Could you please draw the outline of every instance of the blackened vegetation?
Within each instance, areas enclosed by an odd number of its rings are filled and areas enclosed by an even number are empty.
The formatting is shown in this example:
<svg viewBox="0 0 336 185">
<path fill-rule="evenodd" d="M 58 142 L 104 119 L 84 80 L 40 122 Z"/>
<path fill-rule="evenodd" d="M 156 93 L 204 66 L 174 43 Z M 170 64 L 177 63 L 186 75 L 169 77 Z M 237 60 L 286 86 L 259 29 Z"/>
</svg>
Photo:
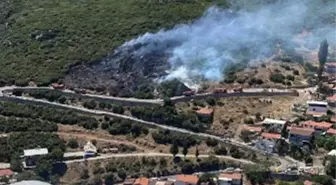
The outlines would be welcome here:
<svg viewBox="0 0 336 185">
<path fill-rule="evenodd" d="M 152 85 L 154 80 L 167 75 L 165 70 L 169 69 L 169 65 L 167 61 L 168 57 L 167 49 L 160 48 L 147 52 L 140 51 L 142 47 L 148 47 L 147 43 L 143 45 L 136 44 L 131 46 L 122 46 L 114 52 L 114 54 L 106 56 L 102 61 L 94 61 L 89 64 L 79 64 L 71 68 L 65 78 L 65 84 L 70 87 L 89 89 L 100 91 L 107 92 L 114 96 L 129 97 L 137 95 L 141 97 L 139 90 L 140 87 L 146 91 L 151 91 L 152 93 L 154 89 Z M 166 45 L 167 48 L 172 47 L 173 45 Z M 155 42 L 150 44 L 155 45 Z"/>
</svg>

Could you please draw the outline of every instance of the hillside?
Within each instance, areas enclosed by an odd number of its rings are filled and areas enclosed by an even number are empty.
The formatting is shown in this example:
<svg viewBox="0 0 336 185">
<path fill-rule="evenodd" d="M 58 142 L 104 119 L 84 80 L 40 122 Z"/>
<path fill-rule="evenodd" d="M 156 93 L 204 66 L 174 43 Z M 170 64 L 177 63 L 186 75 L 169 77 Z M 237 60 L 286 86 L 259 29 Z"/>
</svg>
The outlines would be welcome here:
<svg viewBox="0 0 336 185">
<path fill-rule="evenodd" d="M 0 3 L 0 7 L 3 13 L 0 16 L 0 39 L 3 44 L 0 44 L 0 80 L 6 83 L 10 83 L 25 84 L 30 81 L 34 81 L 38 84 L 44 84 L 49 83 L 63 76 L 71 64 L 93 61 L 101 58 L 126 41 L 147 32 L 153 32 L 163 28 L 171 27 L 177 24 L 192 20 L 201 15 L 208 6 L 212 5 L 209 0 L 170 1 L 156 0 L 149 1 L 141 0 L 136 1 L 132 0 L 82 0 L 78 1 L 68 0 L 50 1 L 32 0 L 28 1 L 20 0 L 8 0 Z"/>
</svg>

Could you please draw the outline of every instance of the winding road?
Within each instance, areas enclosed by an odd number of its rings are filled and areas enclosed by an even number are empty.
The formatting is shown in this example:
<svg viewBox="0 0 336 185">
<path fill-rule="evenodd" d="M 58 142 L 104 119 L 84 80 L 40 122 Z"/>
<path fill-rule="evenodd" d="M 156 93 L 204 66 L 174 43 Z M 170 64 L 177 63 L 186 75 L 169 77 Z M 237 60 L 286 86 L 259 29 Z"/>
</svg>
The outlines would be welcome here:
<svg viewBox="0 0 336 185">
<path fill-rule="evenodd" d="M 190 131 L 185 129 L 154 123 L 155 122 L 146 121 L 133 117 L 125 115 L 113 113 L 112 112 L 97 110 L 93 110 L 78 106 L 68 105 L 48 101 L 40 99 L 36 99 L 28 97 L 23 97 L 13 96 L 9 93 L 14 89 L 30 90 L 53 90 L 49 87 L 25 87 L 7 86 L 0 88 L 0 100 L 21 103 L 35 104 L 45 106 L 49 106 L 57 108 L 74 110 L 95 115 L 106 115 L 114 117 L 132 121 L 147 125 L 152 127 L 156 127 L 173 131 L 186 134 L 193 135 L 199 137 L 203 137 L 210 138 L 238 147 L 272 157 L 280 161 L 282 167 L 283 167 L 295 164 L 293 163 L 300 164 L 299 161 L 286 157 L 281 157 L 274 154 L 268 154 L 254 147 L 249 146 L 245 143 L 233 139 L 227 138 L 223 138 L 209 134 L 203 133 L 198 133 Z M 192 99 L 203 99 L 207 97 L 221 97 L 244 96 L 259 96 L 286 95 L 296 95 L 292 90 L 274 89 L 244 89 L 244 92 L 240 93 L 233 92 L 231 91 L 227 93 L 217 94 L 206 93 L 188 97 L 175 97 L 171 98 L 172 101 L 177 102 L 184 101 L 188 101 Z M 127 98 L 111 97 L 103 95 L 98 95 L 80 94 L 81 97 L 87 97 L 91 98 L 100 99 L 100 101 L 108 99 L 109 100 L 121 102 L 128 104 L 133 104 L 138 105 L 147 104 L 156 105 L 164 103 L 162 99 L 143 99 Z M 127 154 L 115 154 L 107 156 L 100 156 L 97 158 L 106 158 L 115 157 L 119 155 L 125 156 Z M 159 155 L 163 156 L 168 154 L 147 153 L 146 155 Z M 68 93 L 74 94 L 76 93 L 66 90 L 64 90 L 59 92 Z M 134 155 L 136 156 L 139 154 L 129 154 L 130 156 Z M 144 153 L 139 155 L 145 155 Z M 221 157 L 227 157 L 226 155 Z"/>
</svg>

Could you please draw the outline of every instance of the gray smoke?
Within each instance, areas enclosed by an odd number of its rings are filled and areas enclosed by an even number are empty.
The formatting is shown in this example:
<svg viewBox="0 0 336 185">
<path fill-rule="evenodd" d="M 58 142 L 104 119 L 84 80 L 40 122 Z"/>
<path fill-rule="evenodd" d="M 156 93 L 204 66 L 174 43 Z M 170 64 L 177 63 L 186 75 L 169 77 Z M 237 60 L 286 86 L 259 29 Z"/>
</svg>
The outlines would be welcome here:
<svg viewBox="0 0 336 185">
<path fill-rule="evenodd" d="M 262 59 L 274 54 L 276 44 L 281 43 L 286 46 L 316 49 L 322 40 L 327 39 L 330 44 L 334 46 L 336 32 L 334 23 L 335 15 L 335 1 L 309 0 L 289 0 L 281 1 L 279 0 L 273 3 L 264 4 L 258 8 L 224 9 L 216 7 L 211 7 L 205 12 L 203 16 L 189 25 L 178 25 L 174 28 L 169 30 L 162 30 L 156 33 L 147 33 L 139 37 L 124 44 L 123 47 L 138 45 L 142 46 L 136 49 L 136 54 L 140 57 L 146 54 L 154 52 L 164 52 L 168 54 L 168 58 L 171 68 L 166 79 L 175 78 L 181 79 L 183 82 L 194 83 L 200 78 L 215 81 L 223 79 L 223 72 L 230 63 L 237 61 L 243 61 L 248 62 L 252 59 Z M 305 43 L 295 43 L 293 38 L 300 34 L 303 30 L 307 30 L 312 33 L 303 39 Z M 242 6 L 252 7 L 251 1 L 246 1 L 240 0 Z"/>
</svg>

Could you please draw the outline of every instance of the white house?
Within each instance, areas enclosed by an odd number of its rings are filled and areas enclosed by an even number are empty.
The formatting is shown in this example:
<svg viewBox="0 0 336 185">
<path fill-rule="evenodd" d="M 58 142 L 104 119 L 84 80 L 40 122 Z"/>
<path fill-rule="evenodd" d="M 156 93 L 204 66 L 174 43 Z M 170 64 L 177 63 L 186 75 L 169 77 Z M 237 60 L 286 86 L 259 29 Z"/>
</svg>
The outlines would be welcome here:
<svg viewBox="0 0 336 185">
<path fill-rule="evenodd" d="M 258 123 L 259 125 L 263 125 L 267 131 L 272 131 L 277 133 L 281 133 L 282 129 L 283 129 L 287 122 L 288 121 L 273 119 L 267 118 L 262 121 L 263 122 Z"/>
<path fill-rule="evenodd" d="M 25 168 L 35 168 L 36 164 L 36 159 L 38 156 L 47 155 L 48 153 L 48 149 L 46 148 L 38 148 L 34 149 L 30 149 L 24 150 L 24 154 L 23 157 L 25 158 L 24 165 Z"/>
<path fill-rule="evenodd" d="M 323 116 L 327 114 L 328 107 L 328 103 L 323 101 L 307 101 L 308 107 L 306 114 L 309 115 L 311 115 L 315 117 L 319 117 Z"/>
<path fill-rule="evenodd" d="M 241 173 L 233 172 L 223 172 L 225 173 L 221 173 L 218 178 L 218 184 L 221 185 L 241 185 L 243 184 L 242 175 Z"/>
</svg>

